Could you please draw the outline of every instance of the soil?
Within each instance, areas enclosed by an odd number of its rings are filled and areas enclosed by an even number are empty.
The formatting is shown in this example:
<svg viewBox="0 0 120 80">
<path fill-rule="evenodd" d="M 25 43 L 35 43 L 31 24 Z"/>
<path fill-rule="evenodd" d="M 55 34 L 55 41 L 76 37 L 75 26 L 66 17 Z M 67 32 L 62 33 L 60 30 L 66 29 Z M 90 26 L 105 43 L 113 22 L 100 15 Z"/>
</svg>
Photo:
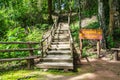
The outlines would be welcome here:
<svg viewBox="0 0 120 80">
<path fill-rule="evenodd" d="M 84 59 L 81 60 L 82 64 L 82 65 L 79 66 L 78 72 L 74 75 L 71 76 L 69 75 L 70 76 L 56 75 L 57 76 L 53 75 L 47 76 L 49 80 L 120 80 L 120 62 L 118 61 L 107 60 L 107 58 L 103 57 L 105 58 L 98 59 L 94 59 L 88 58 L 90 62 L 90 64 Z M 50 77 L 50 76 L 54 76 L 55 77 Z"/>
</svg>

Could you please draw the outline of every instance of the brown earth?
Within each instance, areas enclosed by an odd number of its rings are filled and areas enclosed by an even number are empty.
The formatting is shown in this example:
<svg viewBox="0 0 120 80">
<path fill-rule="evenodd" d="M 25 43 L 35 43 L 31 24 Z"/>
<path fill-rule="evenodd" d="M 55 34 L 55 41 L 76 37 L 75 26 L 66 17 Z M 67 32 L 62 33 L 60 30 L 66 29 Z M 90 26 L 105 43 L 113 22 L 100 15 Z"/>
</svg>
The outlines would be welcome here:
<svg viewBox="0 0 120 80">
<path fill-rule="evenodd" d="M 77 73 L 74 75 L 62 76 L 64 75 L 54 75 L 50 74 L 52 75 L 47 75 L 47 78 L 50 80 L 120 80 L 120 63 L 119 61 L 115 61 L 107 60 L 106 58 L 98 59 L 90 59 L 89 57 L 90 63 L 89 65 L 88 62 L 84 59 L 81 60 L 82 64 L 81 66 L 80 64 L 80 66 Z"/>
</svg>

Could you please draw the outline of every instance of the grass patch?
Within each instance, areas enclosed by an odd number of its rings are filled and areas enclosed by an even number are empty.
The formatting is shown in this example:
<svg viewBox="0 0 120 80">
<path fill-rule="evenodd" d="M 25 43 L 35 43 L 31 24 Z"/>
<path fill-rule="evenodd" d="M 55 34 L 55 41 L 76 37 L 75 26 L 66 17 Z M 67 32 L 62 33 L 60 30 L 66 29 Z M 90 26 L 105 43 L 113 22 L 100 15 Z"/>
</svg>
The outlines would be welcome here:
<svg viewBox="0 0 120 80">
<path fill-rule="evenodd" d="M 0 71 L 0 80 L 49 80 L 49 79 L 53 80 L 51 79 L 58 75 L 63 76 L 70 76 L 78 74 L 73 72 L 72 71 L 68 72 L 66 72 L 62 71 L 64 70 L 59 70 L 55 69 L 57 70 L 50 69 L 46 72 L 42 72 L 44 71 L 41 69 L 27 70 L 28 69 L 24 70 L 26 69 L 22 70 L 14 70 L 6 72 L 2 72 L 2 74 Z M 50 77 L 47 75 L 50 75 L 54 77 Z"/>
<path fill-rule="evenodd" d="M 19 71 L 12 70 L 14 71 L 10 71 L 0 74 L 0 80 L 39 80 L 37 79 L 42 80 L 47 80 L 45 76 L 42 74 L 44 73 L 39 70 L 17 70 Z"/>
</svg>

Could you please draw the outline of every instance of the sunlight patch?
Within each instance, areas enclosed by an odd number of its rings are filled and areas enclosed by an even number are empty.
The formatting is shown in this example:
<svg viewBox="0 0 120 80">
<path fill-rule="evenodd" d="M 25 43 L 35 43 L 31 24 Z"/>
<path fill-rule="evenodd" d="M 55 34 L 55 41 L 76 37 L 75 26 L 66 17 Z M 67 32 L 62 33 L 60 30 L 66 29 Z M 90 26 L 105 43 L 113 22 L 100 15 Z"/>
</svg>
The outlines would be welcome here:
<svg viewBox="0 0 120 80">
<path fill-rule="evenodd" d="M 90 79 L 94 79 L 98 76 L 92 73 L 87 73 L 85 74 L 84 74 L 74 77 L 70 79 L 67 80 L 79 80 Z"/>
</svg>

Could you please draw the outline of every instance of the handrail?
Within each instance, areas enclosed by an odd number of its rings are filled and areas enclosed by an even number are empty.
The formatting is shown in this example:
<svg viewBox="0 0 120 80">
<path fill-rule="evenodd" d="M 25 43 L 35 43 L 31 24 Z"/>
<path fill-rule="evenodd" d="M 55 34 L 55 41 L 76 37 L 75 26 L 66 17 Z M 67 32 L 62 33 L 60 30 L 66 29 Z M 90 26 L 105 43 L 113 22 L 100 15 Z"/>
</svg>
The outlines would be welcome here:
<svg viewBox="0 0 120 80">
<path fill-rule="evenodd" d="M 41 42 L 0 42 L 0 44 L 39 44 Z"/>
<path fill-rule="evenodd" d="M 38 58 L 41 56 L 31 56 L 29 57 L 17 58 L 12 58 L 0 59 L 0 62 L 3 62 L 14 61 L 26 60 Z"/>
<path fill-rule="evenodd" d="M 20 60 L 27 60 L 28 64 L 28 68 L 31 68 L 34 64 L 34 59 L 40 57 L 39 55 L 34 55 L 34 50 L 40 50 L 41 48 L 42 47 L 38 48 L 32 48 L 32 45 L 30 44 L 41 44 L 38 42 L 0 42 L 0 44 L 25 44 L 29 47 L 25 48 L 13 49 L 4 49 L 0 50 L 0 52 L 4 52 L 2 53 L 6 52 L 10 52 L 23 51 L 29 51 L 29 56 L 28 57 L 20 58 L 10 58 L 4 59 L 0 59 L 0 63 L 1 62 L 13 61 L 17 60 L 15 61 Z"/>
<path fill-rule="evenodd" d="M 73 57 L 73 51 L 74 47 L 73 49 L 74 44 L 72 43 L 74 43 L 71 32 L 70 26 L 71 18 L 70 19 L 71 15 L 71 11 L 70 14 L 68 12 L 68 24 L 69 28 L 70 40 L 70 47 L 72 54 Z"/>
<path fill-rule="evenodd" d="M 20 51 L 24 51 L 37 50 L 41 50 L 38 48 L 24 48 L 20 49 L 6 49 L 0 50 L 0 52 L 11 52 Z"/>
<path fill-rule="evenodd" d="M 54 35 L 58 22 L 59 17 L 57 18 L 56 19 L 54 23 L 51 28 L 50 33 L 48 36 L 41 41 L 42 51 L 42 59 L 45 55 L 44 56 L 44 52 L 45 54 L 48 49 L 51 43 L 52 39 L 52 38 Z M 43 46 L 45 41 L 46 42 L 47 42 L 47 44 L 46 48 L 42 48 L 45 46 Z M 47 41 L 46 41 L 46 40 L 47 40 Z"/>
<path fill-rule="evenodd" d="M 73 40 L 70 28 L 70 27 L 69 25 L 69 29 L 70 41 L 70 47 L 72 54 L 71 54 L 73 57 L 73 50 L 74 48 L 73 47 L 74 43 L 73 45 Z"/>
</svg>

